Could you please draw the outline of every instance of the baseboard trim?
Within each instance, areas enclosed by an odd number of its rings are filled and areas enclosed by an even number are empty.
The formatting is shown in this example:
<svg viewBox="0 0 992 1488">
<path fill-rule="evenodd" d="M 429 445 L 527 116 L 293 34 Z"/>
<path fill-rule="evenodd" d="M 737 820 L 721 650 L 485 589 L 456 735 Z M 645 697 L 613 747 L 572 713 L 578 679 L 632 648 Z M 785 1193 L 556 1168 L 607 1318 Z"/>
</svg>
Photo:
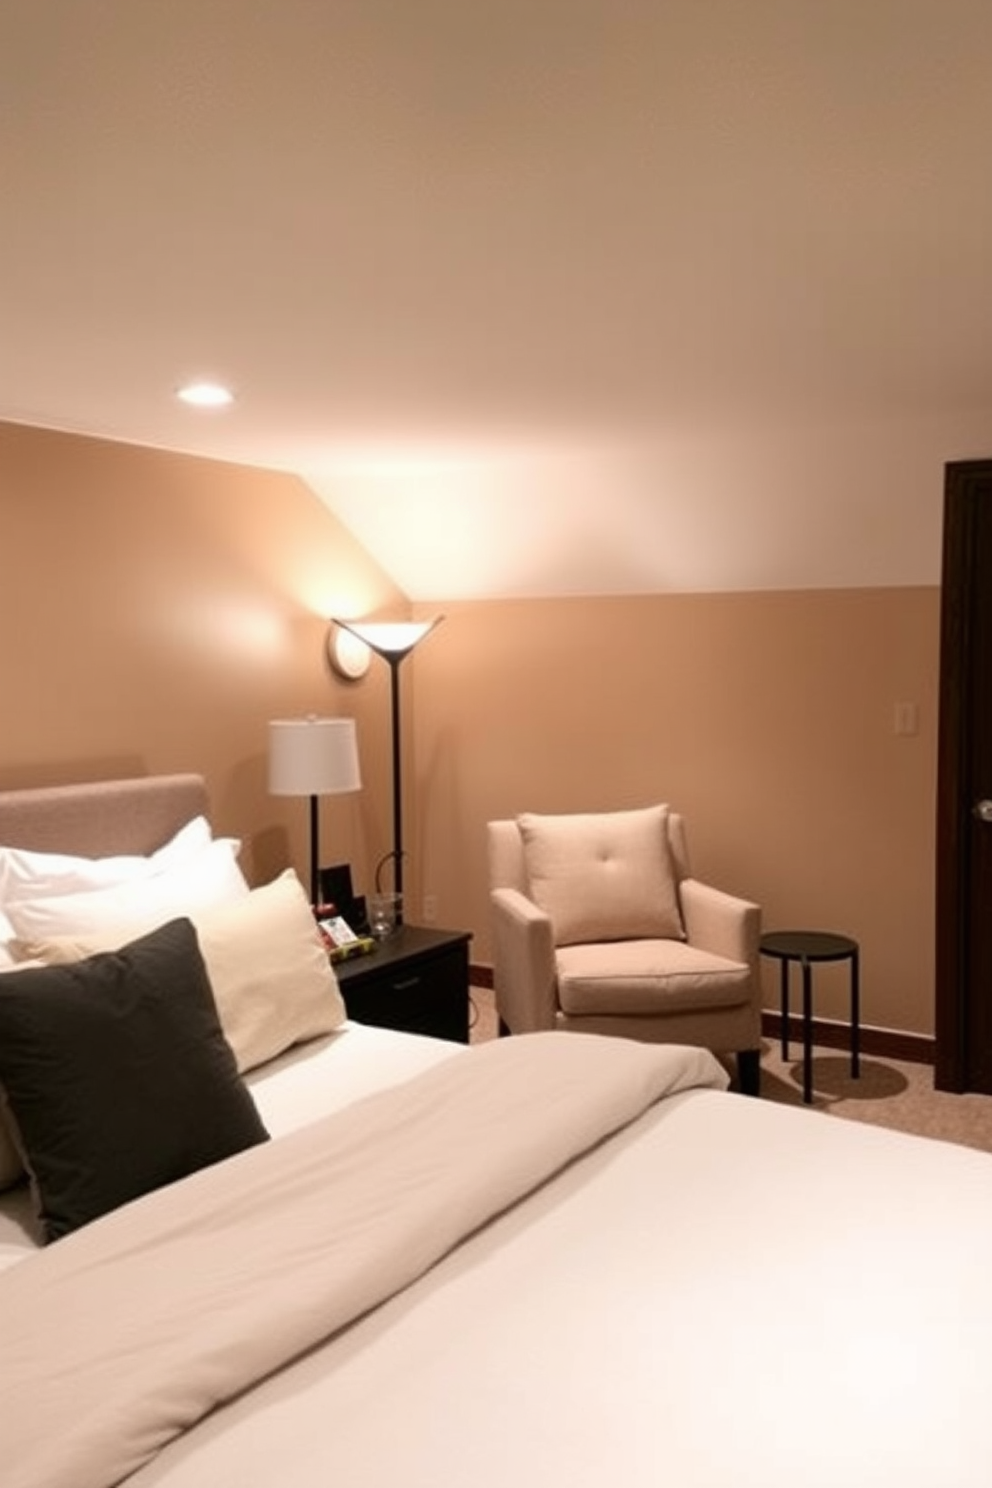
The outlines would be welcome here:
<svg viewBox="0 0 992 1488">
<path fill-rule="evenodd" d="M 929 1036 L 870 1026 L 860 1028 L 860 1045 L 862 1054 L 927 1065 L 934 1064 L 934 1039 Z M 813 1023 L 813 1042 L 822 1047 L 848 1049 L 850 1045 L 850 1032 L 848 1023 L 814 1018 Z M 764 1011 L 762 1015 L 762 1033 L 765 1038 L 777 1040 L 781 1039 L 782 1019 L 779 1013 Z M 471 986 L 493 989 L 492 967 L 473 965 L 469 968 Z M 789 1039 L 802 1047 L 802 1018 L 795 1015 L 789 1015 Z"/>
<path fill-rule="evenodd" d="M 860 1049 L 862 1054 L 928 1065 L 934 1064 L 934 1040 L 929 1036 L 863 1025 L 860 1029 Z M 812 1028 L 814 1044 L 823 1047 L 850 1049 L 850 1027 L 846 1022 L 813 1018 Z M 762 1034 L 773 1041 L 781 1038 L 782 1014 L 764 1011 L 762 1015 Z M 789 1015 L 789 1043 L 801 1047 L 803 1032 L 801 1016 Z"/>
</svg>

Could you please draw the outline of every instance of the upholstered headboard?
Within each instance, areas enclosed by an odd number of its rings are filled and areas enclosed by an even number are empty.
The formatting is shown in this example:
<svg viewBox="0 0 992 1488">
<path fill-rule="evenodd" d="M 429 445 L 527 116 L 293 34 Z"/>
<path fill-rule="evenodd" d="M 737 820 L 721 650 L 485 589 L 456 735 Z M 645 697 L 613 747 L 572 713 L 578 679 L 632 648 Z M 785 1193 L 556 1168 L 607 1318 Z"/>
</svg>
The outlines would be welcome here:
<svg viewBox="0 0 992 1488">
<path fill-rule="evenodd" d="M 67 853 L 90 857 L 124 854 L 147 855 L 166 843 L 182 826 L 198 815 L 208 816 L 208 799 L 204 779 L 195 773 L 157 776 L 0 792 L 0 844 L 38 851 Z"/>
</svg>

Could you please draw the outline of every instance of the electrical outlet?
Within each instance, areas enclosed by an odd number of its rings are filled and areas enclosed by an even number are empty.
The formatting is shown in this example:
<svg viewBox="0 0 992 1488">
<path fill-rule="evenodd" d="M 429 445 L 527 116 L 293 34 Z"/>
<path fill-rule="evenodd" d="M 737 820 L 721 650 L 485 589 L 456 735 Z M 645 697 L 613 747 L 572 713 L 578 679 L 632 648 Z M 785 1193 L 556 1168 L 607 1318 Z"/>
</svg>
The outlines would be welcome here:
<svg viewBox="0 0 992 1488">
<path fill-rule="evenodd" d="M 423 899 L 422 910 L 423 920 L 425 924 L 429 925 L 436 922 L 437 914 L 437 903 L 436 896 L 432 895 L 425 895 Z"/>
<path fill-rule="evenodd" d="M 893 708 L 893 731 L 897 736 L 908 737 L 916 736 L 919 731 L 919 709 L 916 702 L 896 702 Z"/>
</svg>

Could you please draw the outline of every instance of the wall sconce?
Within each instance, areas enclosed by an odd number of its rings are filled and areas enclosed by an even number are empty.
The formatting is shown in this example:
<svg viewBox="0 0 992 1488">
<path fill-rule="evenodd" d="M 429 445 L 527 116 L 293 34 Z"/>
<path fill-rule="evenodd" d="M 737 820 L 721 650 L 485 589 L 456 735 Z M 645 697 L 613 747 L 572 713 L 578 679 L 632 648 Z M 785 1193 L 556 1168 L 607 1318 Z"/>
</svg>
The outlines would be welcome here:
<svg viewBox="0 0 992 1488">
<path fill-rule="evenodd" d="M 329 659 L 334 670 L 343 678 L 350 681 L 358 680 L 366 674 L 369 668 L 372 654 L 370 646 L 350 629 L 341 628 L 340 622 L 335 622 L 329 638 L 328 647 Z"/>
<path fill-rule="evenodd" d="M 310 796 L 310 893 L 315 910 L 320 902 L 318 798 L 323 795 L 347 793 L 361 789 L 355 720 L 350 718 L 321 718 L 311 716 L 297 720 L 277 720 L 269 722 L 269 792 L 279 796 Z"/>
<path fill-rule="evenodd" d="M 387 859 L 392 858 L 395 890 L 399 897 L 398 920 L 402 920 L 403 860 L 400 699 L 399 668 L 405 657 L 445 618 L 440 615 L 430 620 L 422 622 L 366 622 L 335 619 L 328 641 L 332 663 L 335 667 L 336 638 L 342 631 L 356 639 L 385 660 L 390 667 L 391 687 L 391 722 L 393 841 L 392 849 L 380 861 L 375 870 L 375 888 L 380 891 L 380 872 Z"/>
</svg>

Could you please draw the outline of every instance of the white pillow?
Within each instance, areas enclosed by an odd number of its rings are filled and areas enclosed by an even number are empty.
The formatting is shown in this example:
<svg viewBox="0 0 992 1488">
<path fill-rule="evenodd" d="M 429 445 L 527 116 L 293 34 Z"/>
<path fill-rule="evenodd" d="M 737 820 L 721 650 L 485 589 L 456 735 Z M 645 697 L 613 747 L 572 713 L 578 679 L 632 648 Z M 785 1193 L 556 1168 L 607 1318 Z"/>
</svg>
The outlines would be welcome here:
<svg viewBox="0 0 992 1488">
<path fill-rule="evenodd" d="M 668 806 L 662 805 L 637 810 L 553 816 L 526 814 L 518 818 L 531 897 L 551 918 L 556 945 L 631 939 L 684 938 L 684 934 L 668 838 Z"/>
<path fill-rule="evenodd" d="M 191 913 L 223 1029 L 242 1073 L 264 1063 L 295 1044 L 333 1031 L 345 1021 L 346 1011 L 330 961 L 315 924 L 308 898 L 293 870 L 287 869 L 280 877 L 231 904 Z M 59 964 L 122 946 L 134 933 L 120 929 L 82 936 L 70 936 L 24 944 L 24 951 L 46 964 Z"/>
<path fill-rule="evenodd" d="M 34 851 L 11 847 L 0 847 L 0 905 L 107 888 L 176 868 L 195 857 L 210 844 L 212 833 L 206 818 L 199 815 L 180 829 L 168 843 L 148 856 L 118 855 L 95 858 Z"/>
<path fill-rule="evenodd" d="M 220 838 L 211 842 L 192 858 L 149 876 L 90 891 L 11 902 L 4 906 L 18 943 L 62 936 L 83 936 L 126 927 L 132 939 L 168 920 L 245 897 L 250 890 L 235 860 L 241 843 L 236 839 Z M 20 945 L 16 953 L 24 954 Z"/>
</svg>

